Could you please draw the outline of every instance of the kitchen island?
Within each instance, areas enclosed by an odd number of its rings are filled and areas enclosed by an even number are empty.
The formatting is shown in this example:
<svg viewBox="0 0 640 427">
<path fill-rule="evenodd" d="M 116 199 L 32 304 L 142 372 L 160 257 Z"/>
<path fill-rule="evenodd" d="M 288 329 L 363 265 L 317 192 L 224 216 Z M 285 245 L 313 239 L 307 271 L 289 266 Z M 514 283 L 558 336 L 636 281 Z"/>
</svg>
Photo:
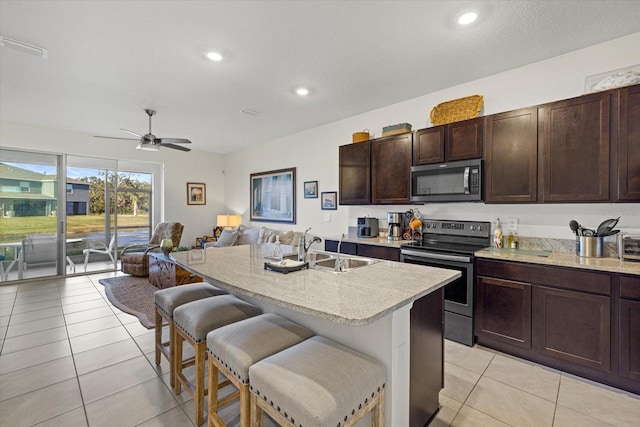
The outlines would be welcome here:
<svg viewBox="0 0 640 427">
<path fill-rule="evenodd" d="M 423 426 L 437 410 L 438 393 L 443 384 L 443 286 L 461 275 L 456 271 L 383 261 L 341 273 L 311 269 L 283 274 L 264 269 L 265 258 L 271 254 L 272 247 L 268 245 L 244 245 L 231 247 L 172 253 L 172 257 L 178 265 L 233 294 L 260 307 L 263 311 L 277 313 L 318 333 L 381 361 L 387 368 L 385 419 L 386 426 Z M 365 425 L 366 417 L 357 425 Z"/>
</svg>

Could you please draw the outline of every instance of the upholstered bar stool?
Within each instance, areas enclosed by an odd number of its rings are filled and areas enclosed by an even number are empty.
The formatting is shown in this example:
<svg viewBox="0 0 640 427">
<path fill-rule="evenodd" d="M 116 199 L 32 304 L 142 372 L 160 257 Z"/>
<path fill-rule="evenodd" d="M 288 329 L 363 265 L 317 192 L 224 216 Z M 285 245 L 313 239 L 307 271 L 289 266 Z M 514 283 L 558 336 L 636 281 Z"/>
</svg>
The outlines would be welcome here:
<svg viewBox="0 0 640 427">
<path fill-rule="evenodd" d="M 183 384 L 195 402 L 196 420 L 196 425 L 200 426 L 203 422 L 203 406 L 205 393 L 205 385 L 206 336 L 211 331 L 223 326 L 261 314 L 260 309 L 231 295 L 222 295 L 198 300 L 181 305 L 175 309 L 173 318 L 175 326 L 174 335 L 171 339 L 175 342 L 174 353 L 175 393 L 180 395 Z M 183 372 L 183 368 L 189 365 L 182 361 L 183 344 L 185 341 L 194 348 L 195 379 L 193 384 L 187 379 Z"/>
<path fill-rule="evenodd" d="M 176 307 L 186 303 L 205 298 L 225 294 L 226 292 L 206 282 L 190 284 L 163 289 L 156 291 L 154 295 L 155 303 L 155 361 L 156 365 L 160 365 L 161 361 L 161 355 L 164 355 L 170 366 L 170 383 L 173 388 L 175 386 L 174 363 L 173 365 L 174 351 L 174 344 L 172 339 L 175 326 L 173 320 L 173 313 Z M 169 338 L 168 342 L 162 342 L 162 329 L 164 325 L 169 325 Z"/>
<path fill-rule="evenodd" d="M 341 427 L 352 426 L 370 411 L 373 427 L 382 427 L 384 423 L 384 401 L 385 369 L 382 364 L 371 358 L 321 336 L 315 336 L 265 359 L 253 365 L 249 370 L 251 397 L 251 416 L 254 427 L 262 427 L 263 412 L 267 414 L 281 426 L 336 426 Z"/>
<path fill-rule="evenodd" d="M 268 313 L 237 322 L 214 330 L 207 334 L 207 345 L 209 364 L 208 407 L 208 427 L 227 427 L 218 414 L 218 407 L 230 402 L 225 400 L 218 402 L 218 373 L 220 372 L 239 390 L 240 406 L 240 427 L 250 427 L 250 407 L 249 370 L 250 366 L 259 361 L 305 340 L 314 335 L 311 331 L 276 314 Z"/>
</svg>

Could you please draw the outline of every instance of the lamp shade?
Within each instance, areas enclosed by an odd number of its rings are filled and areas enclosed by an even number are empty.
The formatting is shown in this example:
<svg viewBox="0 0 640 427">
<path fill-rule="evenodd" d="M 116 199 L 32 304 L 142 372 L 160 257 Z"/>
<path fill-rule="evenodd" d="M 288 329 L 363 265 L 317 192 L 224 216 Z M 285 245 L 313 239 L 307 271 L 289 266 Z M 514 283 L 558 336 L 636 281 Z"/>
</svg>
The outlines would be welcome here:
<svg viewBox="0 0 640 427">
<path fill-rule="evenodd" d="M 217 215 L 216 226 L 219 227 L 237 227 L 241 222 L 241 216 L 239 215 Z"/>
</svg>

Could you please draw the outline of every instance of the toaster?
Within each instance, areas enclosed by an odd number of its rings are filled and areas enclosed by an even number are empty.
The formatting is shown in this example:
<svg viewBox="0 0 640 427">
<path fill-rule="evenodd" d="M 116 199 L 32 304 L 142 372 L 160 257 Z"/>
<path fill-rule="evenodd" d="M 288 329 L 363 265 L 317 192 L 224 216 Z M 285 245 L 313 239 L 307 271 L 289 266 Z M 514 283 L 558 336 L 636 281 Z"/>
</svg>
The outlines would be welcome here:
<svg viewBox="0 0 640 427">
<path fill-rule="evenodd" d="M 640 235 L 627 235 L 619 234 L 617 242 L 618 255 L 621 260 L 629 260 L 640 261 Z"/>
<path fill-rule="evenodd" d="M 357 238 L 375 238 L 379 236 L 378 218 L 363 217 L 359 217 L 357 220 Z"/>
</svg>

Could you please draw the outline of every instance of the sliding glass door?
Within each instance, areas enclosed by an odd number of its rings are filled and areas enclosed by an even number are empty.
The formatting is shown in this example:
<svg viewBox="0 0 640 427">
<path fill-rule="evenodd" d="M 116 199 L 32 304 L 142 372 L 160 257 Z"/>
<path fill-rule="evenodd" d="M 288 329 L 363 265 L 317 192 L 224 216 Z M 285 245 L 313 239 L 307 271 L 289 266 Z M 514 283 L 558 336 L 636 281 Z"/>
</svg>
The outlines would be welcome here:
<svg viewBox="0 0 640 427">
<path fill-rule="evenodd" d="M 63 157 L 55 155 L 38 153 L 28 153 L 0 148 L 0 281 L 36 278 L 63 274 L 67 259 L 71 270 L 74 263 L 66 257 L 64 243 L 64 228 L 65 206 L 58 201 L 64 200 L 64 187 L 58 184 L 64 181 Z"/>
</svg>

